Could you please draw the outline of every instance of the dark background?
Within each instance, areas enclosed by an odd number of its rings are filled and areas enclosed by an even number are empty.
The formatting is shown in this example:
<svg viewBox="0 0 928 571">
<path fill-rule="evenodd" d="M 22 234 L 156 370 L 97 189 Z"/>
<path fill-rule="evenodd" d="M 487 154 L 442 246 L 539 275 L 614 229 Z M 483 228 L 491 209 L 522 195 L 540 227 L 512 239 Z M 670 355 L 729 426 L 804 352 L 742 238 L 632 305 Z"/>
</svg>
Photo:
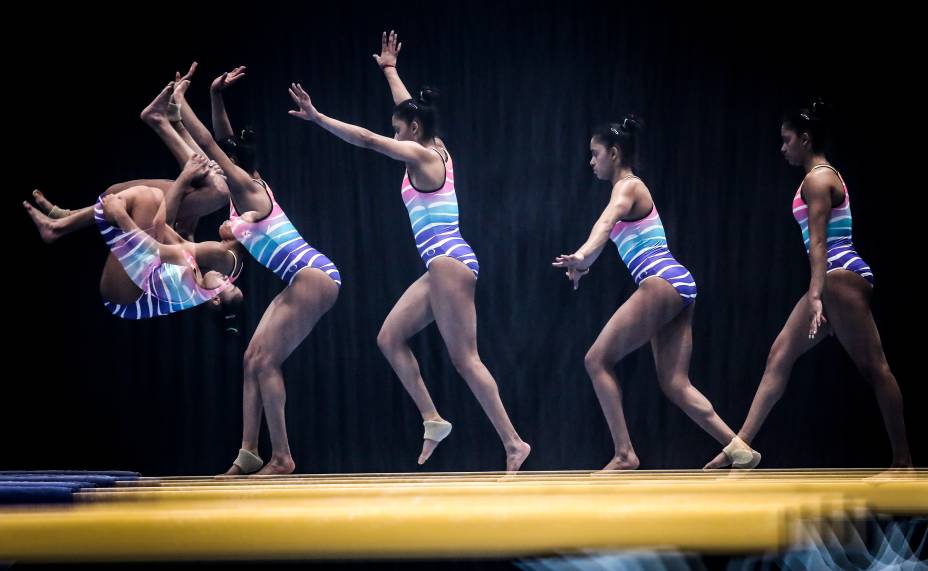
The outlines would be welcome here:
<svg viewBox="0 0 928 571">
<path fill-rule="evenodd" d="M 411 90 L 425 83 L 441 88 L 445 140 L 455 157 L 462 232 L 480 257 L 477 297 L 481 356 L 495 376 L 514 424 L 534 449 L 525 470 L 597 469 L 611 458 L 612 442 L 583 365 L 583 356 L 604 323 L 635 287 L 611 245 L 575 293 L 550 260 L 581 245 L 608 197 L 608 184 L 594 180 L 587 163 L 589 134 L 595 125 L 633 111 L 645 119 L 640 172 L 656 198 L 674 255 L 691 269 L 699 284 L 691 378 L 735 430 L 743 421 L 776 334 L 808 283 L 808 262 L 789 204 L 803 174 L 779 156 L 780 111 L 819 94 L 838 106 L 831 160 L 844 174 L 852 195 L 855 242 L 877 277 L 873 308 L 888 358 L 905 396 L 908 433 L 917 465 L 926 463 L 923 373 L 909 335 L 923 314 L 907 246 L 896 231 L 918 203 L 899 199 L 895 147 L 884 139 L 893 84 L 912 55 L 895 26 L 911 14 L 819 13 L 779 5 L 749 12 L 730 8 L 642 9 L 607 1 L 546 10 L 537 5 L 407 2 L 372 6 L 342 2 L 333 7 L 207 6 L 56 10 L 35 4 L 6 19 L 13 36 L 5 40 L 7 172 L 8 248 L 5 276 L 7 369 L 0 398 L 1 469 L 65 468 L 134 469 L 149 475 L 215 473 L 227 469 L 241 441 L 241 354 L 263 310 L 283 284 L 250 259 L 242 282 L 247 298 L 242 337 L 226 339 L 206 308 L 145 322 L 122 322 L 105 312 L 96 289 L 106 250 L 93 230 L 44 246 L 19 204 L 36 186 L 65 207 L 87 206 L 110 184 L 128 179 L 176 176 L 178 166 L 137 115 L 177 70 L 201 62 L 189 99 L 202 119 L 208 119 L 207 85 L 219 72 L 247 64 L 247 78 L 226 95 L 234 127 L 253 126 L 261 140 L 261 171 L 304 237 L 338 263 L 345 284 L 337 304 L 286 364 L 288 429 L 298 472 L 414 471 L 423 431 L 416 409 L 376 347 L 376 332 L 395 300 L 422 272 L 399 193 L 403 165 L 352 146 L 288 114 L 287 84 L 299 79 L 323 113 L 388 134 L 391 103 L 388 88 L 372 59 L 383 29 L 397 28 L 404 43 L 398 70 Z M 832 338 L 797 363 L 788 391 L 755 441 L 767 467 L 880 466 L 890 463 L 889 445 L 874 397 L 838 343 Z M 647 347 L 619 364 L 631 434 L 643 468 L 699 468 L 721 448 L 660 394 Z M 413 347 L 439 410 L 456 428 L 424 468 L 461 471 L 503 469 L 503 454 L 496 433 L 448 359 L 434 325 L 414 340 Z M 224 213 L 202 220 L 198 238 L 212 239 Z"/>
</svg>

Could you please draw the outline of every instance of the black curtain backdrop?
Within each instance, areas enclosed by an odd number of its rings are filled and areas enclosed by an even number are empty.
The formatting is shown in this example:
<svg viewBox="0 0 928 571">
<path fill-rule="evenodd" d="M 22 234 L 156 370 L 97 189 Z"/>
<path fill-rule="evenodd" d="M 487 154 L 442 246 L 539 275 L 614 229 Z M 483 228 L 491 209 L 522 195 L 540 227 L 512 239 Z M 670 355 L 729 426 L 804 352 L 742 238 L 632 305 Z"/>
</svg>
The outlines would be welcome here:
<svg viewBox="0 0 928 571">
<path fill-rule="evenodd" d="M 255 4 L 244 7 L 209 6 L 54 10 L 37 4 L 8 16 L 7 25 L 23 37 L 7 38 L 5 84 L 8 231 L 6 373 L 0 398 L 1 468 L 123 468 L 150 474 L 209 474 L 226 470 L 241 442 L 242 353 L 264 309 L 283 284 L 250 259 L 241 283 L 246 293 L 242 336 L 227 339 L 204 308 L 145 322 L 121 322 L 103 310 L 97 288 L 106 249 L 93 229 L 45 246 L 19 205 L 36 186 L 66 208 L 88 205 L 110 184 L 128 179 L 175 176 L 179 167 L 137 115 L 168 81 L 195 58 L 201 63 L 189 97 L 201 119 L 209 120 L 208 83 L 224 70 L 247 64 L 247 77 L 226 95 L 233 124 L 259 133 L 261 172 L 304 237 L 336 262 L 345 281 L 337 304 L 286 363 L 288 427 L 297 469 L 302 472 L 413 472 L 423 433 L 417 410 L 375 345 L 376 333 L 395 300 L 422 272 L 399 191 L 404 167 L 388 158 L 347 145 L 318 128 L 288 116 L 287 84 L 299 79 L 323 113 L 389 135 L 392 104 L 385 81 L 370 55 L 379 50 L 381 30 L 396 28 L 404 44 L 398 71 L 411 90 L 426 83 L 442 90 L 443 135 L 455 158 L 462 232 L 479 256 L 478 335 L 481 356 L 496 379 L 515 426 L 534 449 L 525 469 L 598 469 L 612 457 L 611 439 L 583 365 L 584 352 L 635 285 L 610 244 L 576 293 L 550 261 L 582 244 L 609 195 L 608 184 L 593 180 L 587 147 L 593 126 L 633 111 L 645 119 L 640 173 L 653 192 L 675 256 L 690 268 L 698 283 L 691 379 L 736 431 L 744 420 L 771 344 L 809 280 L 808 261 L 789 204 L 803 173 L 787 165 L 778 151 L 781 110 L 819 94 L 837 105 L 836 136 L 829 157 L 845 176 L 852 196 L 855 243 L 876 274 L 873 311 L 906 402 L 908 432 L 917 464 L 925 465 L 924 374 L 909 335 L 923 313 L 897 227 L 910 208 L 892 200 L 892 156 L 872 125 L 886 123 L 887 86 L 910 55 L 893 26 L 912 15 L 809 13 L 808 8 L 638 7 L 606 1 L 547 9 L 540 5 L 407 2 L 373 6 L 345 2 L 327 6 Z M 767 467 L 881 466 L 890 462 L 889 445 L 874 397 L 835 338 L 798 361 L 788 390 L 755 441 Z M 631 434 L 643 468 L 699 468 L 721 448 L 658 391 L 650 349 L 643 348 L 619 364 Z M 448 358 L 434 325 L 415 338 L 412 345 L 439 411 L 456 426 L 424 470 L 502 470 L 503 454 L 497 435 Z M 201 220 L 198 239 L 213 239 L 225 212 Z"/>
</svg>

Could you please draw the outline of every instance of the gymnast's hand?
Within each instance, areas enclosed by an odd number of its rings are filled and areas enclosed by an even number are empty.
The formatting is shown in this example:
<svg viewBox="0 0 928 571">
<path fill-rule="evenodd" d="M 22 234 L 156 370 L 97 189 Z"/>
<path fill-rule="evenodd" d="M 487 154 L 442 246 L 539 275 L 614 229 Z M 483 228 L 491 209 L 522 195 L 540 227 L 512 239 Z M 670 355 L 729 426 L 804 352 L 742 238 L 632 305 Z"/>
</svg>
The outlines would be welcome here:
<svg viewBox="0 0 928 571">
<path fill-rule="evenodd" d="M 224 180 L 227 180 L 227 176 L 225 174 L 223 170 L 215 160 L 208 160 L 208 167 L 212 174 Z"/>
<path fill-rule="evenodd" d="M 572 283 L 574 291 L 578 289 L 580 279 L 589 272 L 589 268 L 584 265 L 585 257 L 582 253 L 577 252 L 569 255 L 565 254 L 559 255 L 552 264 L 552 266 L 566 269 L 565 275 Z"/>
<path fill-rule="evenodd" d="M 118 223 L 118 220 L 127 214 L 126 205 L 125 200 L 117 194 L 105 195 L 102 200 L 102 206 L 105 219 L 112 223 Z"/>
<path fill-rule="evenodd" d="M 821 299 L 809 300 L 810 320 L 809 340 L 813 339 L 817 336 L 818 332 L 826 326 L 827 320 L 823 312 L 823 305 Z"/>
<path fill-rule="evenodd" d="M 389 37 L 384 30 L 382 37 L 382 47 L 380 55 L 373 54 L 373 57 L 380 68 L 383 69 L 386 67 L 396 67 L 398 54 L 402 48 L 402 43 L 398 41 L 398 34 L 391 30 Z"/>
<path fill-rule="evenodd" d="M 198 154 L 193 154 L 188 160 L 183 169 L 179 177 L 188 182 L 192 182 L 201 180 L 211 172 L 210 161 L 204 155 Z"/>
<path fill-rule="evenodd" d="M 293 101 L 300 108 L 297 110 L 289 110 L 288 113 L 293 116 L 309 121 L 315 121 L 320 115 L 312 103 L 309 95 L 302 87 L 299 83 L 292 83 L 289 89 L 289 93 Z"/>
<path fill-rule="evenodd" d="M 239 66 L 229 72 L 224 73 L 212 81 L 210 88 L 210 94 L 219 94 L 245 76 L 245 66 Z"/>
</svg>

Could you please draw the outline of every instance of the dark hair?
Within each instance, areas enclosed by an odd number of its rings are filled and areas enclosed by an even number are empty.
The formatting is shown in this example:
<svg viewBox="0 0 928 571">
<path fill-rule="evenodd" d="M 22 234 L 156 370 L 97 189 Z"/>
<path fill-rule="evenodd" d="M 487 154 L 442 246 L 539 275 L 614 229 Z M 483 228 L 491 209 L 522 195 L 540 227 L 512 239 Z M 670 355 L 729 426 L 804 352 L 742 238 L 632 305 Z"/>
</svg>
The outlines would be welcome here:
<svg viewBox="0 0 928 571">
<path fill-rule="evenodd" d="M 604 124 L 594 129 L 593 138 L 603 144 L 606 148 L 617 147 L 621 154 L 623 165 L 634 167 L 637 161 L 637 136 L 644 126 L 643 120 L 629 113 L 621 122 Z"/>
<path fill-rule="evenodd" d="M 242 130 L 240 135 L 227 137 L 218 142 L 220 147 L 232 161 L 250 175 L 254 173 L 257 168 L 256 145 L 256 136 L 253 130 L 247 128 Z"/>
<path fill-rule="evenodd" d="M 238 336 L 242 327 L 242 321 L 239 307 L 229 308 L 224 307 L 220 314 L 220 322 L 224 332 L 228 335 Z"/>
<path fill-rule="evenodd" d="M 436 89 L 426 86 L 419 91 L 418 96 L 399 103 L 393 110 L 393 116 L 408 123 L 416 119 L 420 123 L 422 137 L 428 140 L 438 136 L 438 113 L 436 105 L 439 98 L 439 93 Z"/>
<path fill-rule="evenodd" d="M 822 99 L 815 98 L 809 108 L 801 108 L 784 112 L 782 122 L 785 128 L 795 131 L 799 135 L 805 133 L 809 134 L 813 152 L 819 153 L 824 151 L 828 136 L 828 125 L 827 121 L 830 109 Z"/>
<path fill-rule="evenodd" d="M 232 303 L 223 302 L 220 306 L 214 313 L 214 322 L 218 328 L 222 329 L 225 334 L 233 336 L 238 336 L 243 325 L 244 300 L 239 299 Z"/>
</svg>

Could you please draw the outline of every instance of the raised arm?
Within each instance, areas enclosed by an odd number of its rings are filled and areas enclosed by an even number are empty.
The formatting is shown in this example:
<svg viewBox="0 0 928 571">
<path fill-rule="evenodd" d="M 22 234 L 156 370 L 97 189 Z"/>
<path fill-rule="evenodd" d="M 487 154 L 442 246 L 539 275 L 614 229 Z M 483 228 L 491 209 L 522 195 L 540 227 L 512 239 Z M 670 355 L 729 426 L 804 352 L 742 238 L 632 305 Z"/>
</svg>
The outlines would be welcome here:
<svg viewBox="0 0 928 571">
<path fill-rule="evenodd" d="M 398 41 L 398 34 L 391 30 L 388 37 L 387 32 L 383 32 L 382 39 L 382 47 L 380 55 L 373 54 L 373 58 L 381 69 L 388 83 L 395 105 L 412 98 L 411 95 L 400 78 L 396 67 L 398 55 L 402 47 L 402 43 Z"/>
<path fill-rule="evenodd" d="M 165 202 L 165 218 L 167 226 L 173 226 L 178 214 L 181 203 L 191 191 L 196 192 L 193 185 L 196 181 L 205 177 L 209 172 L 209 160 L 203 155 L 195 154 L 188 160 L 183 169 L 164 194 Z"/>
<path fill-rule="evenodd" d="M 372 132 L 362 127 L 346 123 L 326 116 L 320 113 L 313 105 L 309 95 L 298 82 L 290 85 L 289 93 L 292 99 L 299 109 L 289 111 L 289 115 L 314 123 L 352 145 L 373 150 L 399 161 L 420 165 L 432 160 L 440 160 L 437 155 L 419 144 L 412 141 L 398 141 Z"/>
<path fill-rule="evenodd" d="M 209 157 L 217 162 L 224 172 L 231 190 L 251 193 L 255 190 L 251 175 L 236 165 L 224 152 L 213 138 L 210 132 L 195 114 L 186 99 L 186 92 L 190 84 L 190 80 L 185 80 L 174 86 L 174 99 L 180 106 L 183 122 L 193 139 Z"/>
<path fill-rule="evenodd" d="M 234 132 L 225 106 L 223 92 L 227 88 L 235 83 L 245 75 L 245 66 L 240 66 L 230 71 L 225 73 L 213 80 L 210 89 L 211 112 L 214 138 L 218 141 L 234 136 Z"/>
</svg>

